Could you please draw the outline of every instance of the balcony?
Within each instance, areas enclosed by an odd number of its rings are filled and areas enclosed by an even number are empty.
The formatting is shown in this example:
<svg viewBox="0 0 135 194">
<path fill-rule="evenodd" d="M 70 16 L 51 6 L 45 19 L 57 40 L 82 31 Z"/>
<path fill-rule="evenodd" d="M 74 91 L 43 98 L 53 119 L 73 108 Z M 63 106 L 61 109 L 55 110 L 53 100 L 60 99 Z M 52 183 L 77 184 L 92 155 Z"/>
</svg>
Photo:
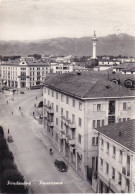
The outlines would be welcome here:
<svg viewBox="0 0 135 194">
<path fill-rule="evenodd" d="M 71 145 L 75 145 L 75 138 L 71 139 L 69 139 L 69 144 Z"/>
<path fill-rule="evenodd" d="M 54 122 L 52 121 L 48 121 L 47 123 L 49 127 L 53 127 L 54 126 Z"/>
<path fill-rule="evenodd" d="M 54 110 L 51 106 L 45 105 L 44 105 L 46 109 L 46 111 L 50 114 L 54 114 Z"/>
<path fill-rule="evenodd" d="M 60 139 L 66 139 L 66 135 L 64 131 L 61 131 L 60 134 Z"/>
<path fill-rule="evenodd" d="M 74 122 L 70 123 L 72 122 L 69 122 L 69 126 L 71 129 L 75 129 L 76 127 L 76 123 Z"/>
</svg>

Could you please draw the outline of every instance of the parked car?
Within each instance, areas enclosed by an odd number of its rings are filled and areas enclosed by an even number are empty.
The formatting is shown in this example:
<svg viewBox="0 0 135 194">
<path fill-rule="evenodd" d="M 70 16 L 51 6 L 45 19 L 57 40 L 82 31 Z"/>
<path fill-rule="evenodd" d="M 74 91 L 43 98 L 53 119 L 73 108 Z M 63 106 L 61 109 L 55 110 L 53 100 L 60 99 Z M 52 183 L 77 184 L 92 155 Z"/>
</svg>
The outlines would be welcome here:
<svg viewBox="0 0 135 194">
<path fill-rule="evenodd" d="M 20 91 L 20 94 L 26 94 L 22 91 Z"/>
<path fill-rule="evenodd" d="M 58 169 L 60 172 L 67 172 L 68 168 L 64 161 L 59 160 L 55 159 L 54 164 Z"/>
<path fill-rule="evenodd" d="M 7 138 L 7 141 L 10 143 L 14 142 L 13 141 L 13 139 L 11 135 L 10 134 Z"/>
</svg>

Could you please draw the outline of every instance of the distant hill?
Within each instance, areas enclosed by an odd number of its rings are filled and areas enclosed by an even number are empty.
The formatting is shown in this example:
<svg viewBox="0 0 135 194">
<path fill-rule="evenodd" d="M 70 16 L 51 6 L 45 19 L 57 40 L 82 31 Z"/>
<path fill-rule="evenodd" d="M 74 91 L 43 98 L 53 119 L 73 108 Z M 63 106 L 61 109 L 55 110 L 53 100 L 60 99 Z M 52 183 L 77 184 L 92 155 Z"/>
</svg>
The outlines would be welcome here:
<svg viewBox="0 0 135 194">
<path fill-rule="evenodd" d="M 62 38 L 57 38 L 41 40 L 31 41 L 0 41 L 0 55 L 17 55 L 26 56 L 30 54 L 34 54 L 57 55 L 62 55 L 67 56 L 65 55 L 82 56 L 91 56 L 92 54 L 92 37 L 73 38 L 69 38 L 61 37 Z M 102 37 L 98 37 L 97 48 L 97 55 L 111 55 L 116 56 L 120 55 L 125 56 L 135 56 L 135 37 L 127 34 L 121 34 L 117 35 L 114 34 Z"/>
</svg>

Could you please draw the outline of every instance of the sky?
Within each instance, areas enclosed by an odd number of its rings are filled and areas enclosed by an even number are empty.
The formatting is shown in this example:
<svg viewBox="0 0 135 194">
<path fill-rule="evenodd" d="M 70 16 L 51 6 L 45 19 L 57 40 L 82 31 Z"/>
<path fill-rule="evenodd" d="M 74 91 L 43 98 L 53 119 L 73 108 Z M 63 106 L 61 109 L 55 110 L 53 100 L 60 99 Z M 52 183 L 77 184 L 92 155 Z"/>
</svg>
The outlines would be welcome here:
<svg viewBox="0 0 135 194">
<path fill-rule="evenodd" d="M 96 31 L 97 37 L 104 36 L 109 34 L 113 34 L 126 33 L 130 35 L 135 36 L 135 0 L 0 0 L 0 40 L 30 40 L 45 39 L 61 37 L 74 37 L 78 38 L 81 37 L 92 36 L 94 31 Z"/>
</svg>

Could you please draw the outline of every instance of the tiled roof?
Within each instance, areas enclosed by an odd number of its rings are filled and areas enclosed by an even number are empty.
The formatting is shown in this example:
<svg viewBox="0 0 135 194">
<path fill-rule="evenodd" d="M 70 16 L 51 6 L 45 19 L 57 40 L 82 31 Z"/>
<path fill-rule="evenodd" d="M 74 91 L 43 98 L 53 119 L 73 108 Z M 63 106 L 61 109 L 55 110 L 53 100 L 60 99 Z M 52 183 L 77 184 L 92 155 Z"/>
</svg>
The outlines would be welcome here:
<svg viewBox="0 0 135 194">
<path fill-rule="evenodd" d="M 133 120 L 131 120 L 123 122 L 111 124 L 103 127 L 97 128 L 96 130 L 101 133 L 115 141 L 129 149 L 135 152 L 135 119 Z M 121 136 L 120 137 L 119 132 L 121 132 Z"/>
<path fill-rule="evenodd" d="M 96 74 L 93 75 L 91 72 L 89 73 L 84 72 L 79 75 L 77 74 L 79 73 L 72 73 L 56 75 L 52 76 L 45 81 L 45 85 L 59 91 L 67 93 L 70 95 L 75 96 L 81 98 L 88 98 L 107 97 L 113 97 L 130 96 L 134 96 L 132 91 L 131 90 L 126 88 L 119 85 L 117 85 L 105 80 L 107 76 L 107 74 L 105 78 L 105 75 L 102 75 L 102 78 Z"/>
</svg>

